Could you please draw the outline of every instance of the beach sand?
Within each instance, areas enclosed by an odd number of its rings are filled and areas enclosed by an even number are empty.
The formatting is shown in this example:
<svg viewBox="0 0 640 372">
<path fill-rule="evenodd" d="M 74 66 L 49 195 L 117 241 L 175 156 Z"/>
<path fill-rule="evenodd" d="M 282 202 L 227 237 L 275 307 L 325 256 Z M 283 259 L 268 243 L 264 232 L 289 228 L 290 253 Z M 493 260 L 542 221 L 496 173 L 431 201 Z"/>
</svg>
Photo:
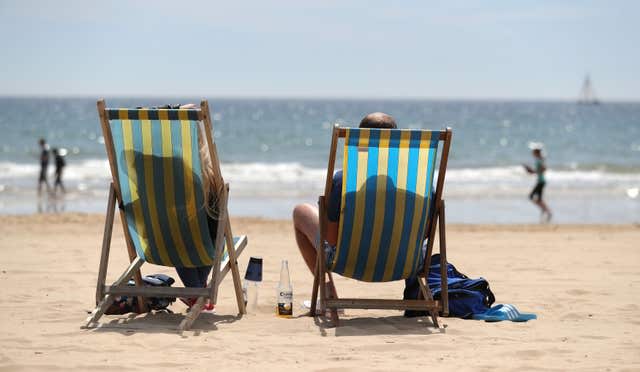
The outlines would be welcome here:
<svg viewBox="0 0 640 372">
<path fill-rule="evenodd" d="M 233 219 L 234 233 L 249 235 L 249 245 L 239 261 L 242 275 L 250 255 L 264 257 L 264 281 L 259 290 L 259 312 L 238 319 L 230 274 L 222 285 L 216 313 L 202 315 L 191 330 L 180 337 L 175 330 L 186 308 L 178 302 L 171 305 L 176 314 L 103 316 L 100 329 L 81 329 L 88 312 L 93 306 L 104 219 L 101 215 L 63 214 L 57 215 L 0 216 L 0 370 L 283 370 L 418 370 L 546 370 L 569 371 L 640 370 L 640 226 L 576 226 L 450 225 L 447 230 L 449 261 L 468 276 L 487 278 L 498 303 L 513 303 L 523 312 L 535 312 L 539 319 L 525 323 L 490 323 L 452 318 L 441 319 L 447 327 L 439 333 L 426 318 L 406 319 L 397 311 L 347 310 L 339 328 L 324 328 L 312 318 L 304 316 L 300 303 L 310 297 L 312 279 L 298 253 L 289 221 L 250 219 Z M 294 318 L 285 320 L 274 316 L 275 292 L 281 259 L 288 259 L 294 288 Z M 346 296 L 366 295 L 393 298 L 401 297 L 403 283 L 365 284 L 337 277 L 338 292 Z M 121 224 L 116 220 L 108 280 L 112 281 L 126 267 L 127 259 Z M 177 278 L 172 269 L 145 265 L 143 273 L 164 272 Z"/>
</svg>

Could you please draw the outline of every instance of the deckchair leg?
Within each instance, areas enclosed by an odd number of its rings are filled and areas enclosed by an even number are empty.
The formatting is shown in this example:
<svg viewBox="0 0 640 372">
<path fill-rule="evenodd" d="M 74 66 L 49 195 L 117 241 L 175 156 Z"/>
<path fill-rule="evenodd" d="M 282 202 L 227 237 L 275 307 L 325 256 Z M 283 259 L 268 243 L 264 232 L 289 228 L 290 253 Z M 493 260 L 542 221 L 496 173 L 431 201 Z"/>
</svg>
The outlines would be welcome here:
<svg viewBox="0 0 640 372">
<path fill-rule="evenodd" d="M 335 294 L 335 286 L 329 272 L 320 273 L 323 271 L 320 267 L 322 258 L 320 256 L 317 261 L 316 271 L 314 274 L 314 281 L 312 293 L 310 313 L 309 315 L 315 317 L 318 313 L 318 289 L 320 293 L 320 302 L 319 306 L 321 314 L 326 314 L 327 309 L 326 305 L 328 297 L 338 298 L 332 294 L 327 293 L 327 283 L 329 283 Z M 337 326 L 339 322 L 338 311 L 334 308 L 330 308 L 329 311 L 331 315 L 330 317 L 333 324 Z M 326 279 L 330 280 L 327 282 Z"/>
<path fill-rule="evenodd" d="M 326 300 L 327 298 L 325 282 L 326 274 L 326 269 L 322 263 L 322 259 L 323 255 L 318 253 L 318 273 L 319 271 L 318 279 L 318 283 L 320 295 L 320 310 L 323 315 L 326 310 Z"/>
<path fill-rule="evenodd" d="M 103 240 L 98 277 L 96 292 L 96 303 L 97 305 L 104 296 L 104 287 L 106 278 L 112 233 L 114 220 L 115 206 L 115 190 L 112 182 L 110 186 L 105 224 L 103 236 Z"/>
<path fill-rule="evenodd" d="M 323 251 L 321 251 L 321 254 L 318 254 L 318 267 L 320 274 L 318 280 L 318 284 L 320 291 L 320 298 L 321 302 L 320 307 L 320 311 L 323 317 L 326 313 L 327 309 L 327 299 L 329 298 L 329 294 L 327 292 L 327 279 L 329 279 L 329 282 L 332 287 L 334 293 L 331 294 L 331 297 L 337 298 L 337 296 L 334 296 L 335 292 L 335 288 L 331 274 L 327 272 L 325 264 L 326 260 Z M 336 328 L 339 324 L 339 320 L 338 313 L 336 308 L 329 308 L 331 321 Z"/>
<path fill-rule="evenodd" d="M 179 325 L 178 330 L 181 333 L 189 329 L 201 313 L 204 305 L 205 297 L 199 297 L 195 303 L 191 307 L 188 313 Z"/>
<path fill-rule="evenodd" d="M 212 269 L 211 278 L 209 285 L 211 289 L 210 295 L 210 299 L 214 305 L 217 303 L 218 288 L 221 265 L 225 243 L 225 233 L 227 220 L 228 216 L 226 212 L 227 200 L 226 189 L 221 192 L 219 202 L 219 214 L 218 227 L 216 232 L 215 245 L 214 264 Z"/>
<path fill-rule="evenodd" d="M 98 303 L 96 308 L 87 319 L 85 327 L 89 327 L 93 323 L 97 323 L 98 321 L 104 313 L 113 302 L 114 300 L 113 295 L 106 295 L 102 301 Z"/>
<path fill-rule="evenodd" d="M 320 287 L 320 301 L 321 299 L 320 310 L 322 315 L 326 315 L 326 301 L 328 297 L 326 286 L 326 279 L 328 278 L 333 292 L 332 297 L 337 297 L 331 273 L 327 271 L 326 264 L 326 254 L 323 245 L 326 235 L 326 223 L 327 219 L 326 214 L 326 205 L 324 196 L 320 196 L 318 201 L 319 213 L 319 220 L 321 237 L 316 256 L 317 258 L 317 270 L 319 274 L 314 281 L 314 293 L 318 293 L 316 285 Z M 337 310 L 336 308 L 330 309 L 332 322 L 337 326 L 339 321 Z M 312 308 L 312 315 L 315 316 L 315 308 L 313 305 Z M 312 299 L 312 306 L 314 303 L 315 296 Z"/>
<path fill-rule="evenodd" d="M 229 256 L 229 263 L 233 281 L 238 308 L 238 312 L 241 314 L 246 314 L 246 310 L 243 296 L 241 279 L 240 277 L 236 254 L 234 245 L 232 232 L 229 219 L 227 214 L 226 234 L 226 238 L 227 248 Z"/>
<path fill-rule="evenodd" d="M 432 294 L 427 284 L 424 283 L 422 278 L 418 278 L 418 280 L 423 297 L 427 300 L 432 301 L 433 299 Z M 428 312 L 429 310 L 434 327 L 439 328 L 438 317 L 438 310 L 436 309 L 429 309 Z"/>
<path fill-rule="evenodd" d="M 317 301 L 318 291 L 320 280 L 320 267 L 319 269 L 320 261 L 320 255 L 316 255 L 316 266 L 314 272 L 314 281 L 312 291 L 311 303 L 310 312 L 309 316 L 315 317 L 316 313 L 317 305 Z"/>
<path fill-rule="evenodd" d="M 439 210 L 439 242 L 440 254 L 441 276 L 441 292 L 442 308 L 443 316 L 447 316 L 449 312 L 448 303 L 448 286 L 447 269 L 446 246 L 446 237 L 445 214 L 445 204 L 444 200 L 441 200 L 441 206 Z"/>
<path fill-rule="evenodd" d="M 328 281 L 325 283 L 325 287 L 328 284 L 331 291 L 327 295 L 328 298 L 333 299 L 338 299 L 337 291 L 335 285 L 331 272 L 327 271 L 327 277 Z M 332 322 L 337 326 L 339 325 L 339 321 L 338 308 L 332 308 L 331 310 L 330 308 Z"/>
<path fill-rule="evenodd" d="M 99 319 L 113 302 L 114 300 L 114 296 L 110 294 L 106 294 L 103 299 L 97 306 L 92 313 L 87 319 L 87 327 L 91 324 L 97 322 Z M 140 268 L 144 262 L 143 260 L 137 257 L 119 278 L 114 282 L 112 286 L 120 286 L 126 283 L 130 279 L 134 272 Z"/>
<path fill-rule="evenodd" d="M 326 298 L 327 300 L 325 282 L 326 264 L 326 256 L 323 245 L 326 238 L 326 210 L 325 197 L 320 195 L 318 202 L 320 238 L 319 245 L 316 252 L 316 256 L 317 284 L 315 280 L 313 284 L 319 286 L 320 298 L 320 308 L 321 314 L 324 314 L 326 310 Z M 316 309 L 312 307 L 312 315 L 316 316 Z M 312 306 L 315 299 L 316 298 L 312 298 Z"/>
<path fill-rule="evenodd" d="M 128 252 L 130 264 L 133 264 L 138 257 L 132 244 L 132 239 L 131 239 L 127 224 L 125 215 L 124 210 L 120 210 L 120 218 L 122 222 L 123 226 L 124 233 L 127 238 L 126 239 L 127 252 Z M 147 308 L 146 303 L 143 296 L 137 296 L 137 309 L 138 313 L 142 313 L 147 312 Z M 136 286 L 143 286 L 144 284 L 141 272 L 138 267 L 132 274 Z"/>
</svg>

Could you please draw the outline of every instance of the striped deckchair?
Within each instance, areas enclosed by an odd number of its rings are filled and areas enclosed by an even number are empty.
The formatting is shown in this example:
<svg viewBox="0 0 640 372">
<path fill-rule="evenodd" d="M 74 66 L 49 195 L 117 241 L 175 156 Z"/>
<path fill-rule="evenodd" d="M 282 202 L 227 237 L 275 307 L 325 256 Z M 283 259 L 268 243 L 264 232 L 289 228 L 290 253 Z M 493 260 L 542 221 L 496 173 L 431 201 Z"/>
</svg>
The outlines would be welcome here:
<svg viewBox="0 0 640 372">
<path fill-rule="evenodd" d="M 138 296 L 139 312 L 146 311 L 143 296 L 199 298 L 179 326 L 180 330 L 188 329 L 201 312 L 206 298 L 215 304 L 220 283 L 228 271 L 232 272 L 238 308 L 241 314 L 245 313 L 244 303 L 236 259 L 247 244 L 247 236 L 233 237 L 227 211 L 228 185 L 224 184 L 213 139 L 208 103 L 203 100 L 199 109 L 109 109 L 101 99 L 97 104 L 113 181 L 110 188 L 96 295 L 97 306 L 87 321 L 87 326 L 96 323 L 117 296 Z M 142 285 L 140 268 L 144 262 L 171 267 L 190 267 L 213 266 L 211 279 L 207 288 L 161 287 L 146 287 Z M 130 261 L 129 267 L 111 286 L 105 284 L 116 201 L 119 208 Z M 213 167 L 214 179 L 213 190 L 220 190 L 217 196 L 218 231 L 210 231 L 202 186 L 203 179 L 198 138 L 203 133 L 199 128 L 203 125 L 206 136 L 200 140 L 207 144 Z M 133 276 L 136 286 L 126 284 Z"/>
<path fill-rule="evenodd" d="M 446 269 L 446 253 L 443 187 L 452 132 L 450 127 L 443 131 L 340 128 L 337 124 L 333 130 L 325 193 L 319 198 L 321 242 L 326 240 L 328 220 L 326 203 L 331 192 L 336 154 L 339 139 L 344 138 L 343 168 L 340 212 L 336 250 L 327 261 L 327 249 L 321 249 L 318 257 L 312 296 L 311 316 L 316 314 L 316 300 L 319 287 L 321 314 L 329 308 L 337 326 L 337 309 L 345 308 L 427 310 L 431 315 L 434 325 L 438 328 L 437 313 L 448 314 L 447 275 L 443 275 L 441 300 L 435 302 L 430 291 L 423 281 L 429 265 L 422 264 L 431 260 L 436 224 L 439 220 L 439 245 L 442 269 Z M 388 282 L 418 276 L 423 300 L 328 298 L 324 284 L 327 277 L 332 284 L 331 273 L 366 282 Z M 443 143 L 435 193 L 432 187 L 439 145 Z M 426 253 L 422 253 L 425 237 L 427 241 Z"/>
</svg>

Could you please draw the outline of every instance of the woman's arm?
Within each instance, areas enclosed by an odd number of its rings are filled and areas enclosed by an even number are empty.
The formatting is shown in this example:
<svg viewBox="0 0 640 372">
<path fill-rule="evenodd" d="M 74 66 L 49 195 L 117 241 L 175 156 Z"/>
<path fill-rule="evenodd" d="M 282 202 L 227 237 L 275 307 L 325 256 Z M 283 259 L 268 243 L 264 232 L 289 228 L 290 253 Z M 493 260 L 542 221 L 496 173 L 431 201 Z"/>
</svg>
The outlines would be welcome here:
<svg viewBox="0 0 640 372">
<path fill-rule="evenodd" d="M 526 164 L 522 164 L 526 171 L 531 174 L 536 173 L 530 166 Z"/>
</svg>

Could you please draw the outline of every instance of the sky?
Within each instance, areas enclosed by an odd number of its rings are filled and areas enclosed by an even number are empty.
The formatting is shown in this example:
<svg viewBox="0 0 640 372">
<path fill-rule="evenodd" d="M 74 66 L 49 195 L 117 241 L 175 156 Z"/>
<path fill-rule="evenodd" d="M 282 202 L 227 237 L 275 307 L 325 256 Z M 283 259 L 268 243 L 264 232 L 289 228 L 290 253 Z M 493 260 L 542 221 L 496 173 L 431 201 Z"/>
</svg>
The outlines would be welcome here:
<svg viewBox="0 0 640 372">
<path fill-rule="evenodd" d="M 346 0 L 234 1 L 61 1 L 0 0 L 0 96 L 160 96 L 334 98 L 383 98 L 561 100 L 576 100 L 586 73 L 590 75 L 599 99 L 640 101 L 640 1 L 515 0 L 503 1 L 350 1 Z"/>
</svg>

